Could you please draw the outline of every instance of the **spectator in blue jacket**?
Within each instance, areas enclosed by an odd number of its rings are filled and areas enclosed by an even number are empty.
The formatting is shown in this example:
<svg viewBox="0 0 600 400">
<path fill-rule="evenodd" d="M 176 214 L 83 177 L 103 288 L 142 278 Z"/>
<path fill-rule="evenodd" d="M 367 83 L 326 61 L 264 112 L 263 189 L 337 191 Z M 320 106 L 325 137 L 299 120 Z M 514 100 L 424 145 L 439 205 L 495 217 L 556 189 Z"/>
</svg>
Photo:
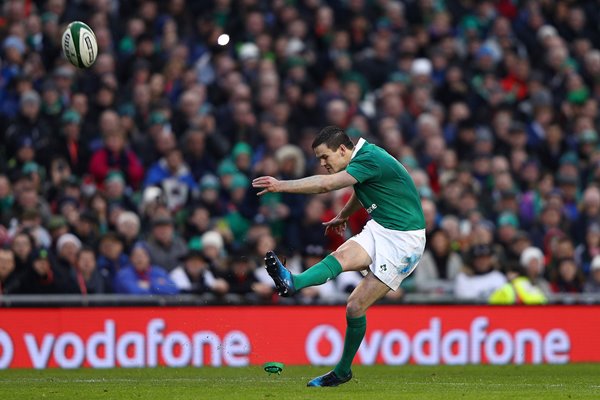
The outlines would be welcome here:
<svg viewBox="0 0 600 400">
<path fill-rule="evenodd" d="M 114 291 L 116 286 L 117 273 L 130 264 L 129 258 L 124 250 L 124 245 L 122 240 L 117 233 L 109 232 L 101 237 L 98 247 L 99 253 L 97 261 L 97 267 L 104 279 L 110 292 Z"/>
<path fill-rule="evenodd" d="M 149 168 L 144 186 L 158 186 L 162 187 L 166 196 L 167 204 L 171 210 L 177 210 L 184 206 L 193 192 L 197 190 L 197 185 L 191 172 L 184 160 L 181 149 L 175 147 L 168 151 L 166 155 Z"/>
<path fill-rule="evenodd" d="M 174 282 L 170 279 L 166 271 L 159 266 L 151 264 L 150 255 L 146 244 L 142 242 L 138 242 L 133 248 L 130 255 L 130 259 L 131 263 L 126 267 L 117 273 L 116 282 L 116 292 L 127 294 L 149 294 L 170 295 L 178 293 L 178 289 Z"/>
</svg>

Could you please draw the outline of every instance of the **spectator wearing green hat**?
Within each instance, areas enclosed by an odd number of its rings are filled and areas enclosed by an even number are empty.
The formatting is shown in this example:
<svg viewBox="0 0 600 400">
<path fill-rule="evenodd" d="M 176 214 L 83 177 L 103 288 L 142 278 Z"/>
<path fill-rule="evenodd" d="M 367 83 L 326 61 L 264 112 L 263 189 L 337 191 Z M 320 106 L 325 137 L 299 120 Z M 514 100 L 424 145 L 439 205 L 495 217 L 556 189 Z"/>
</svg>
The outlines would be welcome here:
<svg viewBox="0 0 600 400">
<path fill-rule="evenodd" d="M 108 204 L 120 204 L 124 209 L 131 210 L 135 210 L 136 206 L 127 190 L 125 179 L 123 175 L 120 171 L 112 171 L 107 174 L 103 187 L 103 192 Z"/>
<path fill-rule="evenodd" d="M 510 246 L 519 228 L 519 220 L 517 216 L 512 211 L 506 211 L 501 213 L 498 217 L 497 222 L 497 234 L 499 242 L 503 246 L 506 251 Z"/>
<path fill-rule="evenodd" d="M 243 174 L 238 172 L 233 175 L 229 189 L 231 196 L 232 201 L 235 203 L 239 203 L 242 201 L 245 194 L 245 190 L 248 189 L 250 182 L 248 178 Z"/>
<path fill-rule="evenodd" d="M 559 169 L 561 169 L 564 171 L 565 168 L 568 168 L 570 170 L 577 170 L 579 165 L 579 159 L 576 153 L 572 151 L 570 151 L 565 153 L 560 157 L 559 162 Z"/>
<path fill-rule="evenodd" d="M 245 173 L 247 175 L 249 174 L 251 166 L 252 152 L 252 148 L 248 143 L 242 142 L 238 142 L 233 148 L 231 153 L 231 157 L 238 171 Z"/>
<path fill-rule="evenodd" d="M 81 176 L 87 172 L 88 164 L 91 155 L 89 151 L 89 147 L 82 141 L 81 134 L 81 126 L 82 120 L 80 114 L 73 109 L 68 109 L 62 114 L 61 121 L 61 135 L 55 136 L 53 143 L 53 153 L 62 156 L 69 164 L 73 173 Z"/>
<path fill-rule="evenodd" d="M 221 202 L 220 193 L 221 186 L 219 178 L 211 174 L 207 174 L 201 178 L 199 183 L 200 195 L 197 205 L 204 207 L 209 211 L 211 217 L 220 217 L 224 215 L 226 211 L 223 203 Z"/>
<path fill-rule="evenodd" d="M 592 166 L 593 158 L 597 156 L 599 137 L 595 129 L 588 129 L 578 134 L 578 149 L 581 163 L 580 166 L 582 180 L 587 183 L 588 179 L 588 175 Z"/>
<path fill-rule="evenodd" d="M 41 188 L 42 181 L 45 176 L 45 171 L 40 165 L 35 162 L 31 161 L 24 164 L 22 168 L 22 174 L 28 176 L 32 183 L 33 183 L 34 187 L 40 190 Z"/>
<path fill-rule="evenodd" d="M 132 138 L 138 138 L 140 135 L 140 131 L 139 124 L 135 121 L 136 113 L 135 106 L 131 103 L 124 103 L 118 107 L 117 111 L 120 118 L 123 129 L 127 137 Z"/>
<path fill-rule="evenodd" d="M 598 133 L 593 129 L 587 129 L 579 134 L 578 141 L 580 146 L 591 145 L 589 150 L 595 150 L 598 143 L 598 138 L 599 140 Z M 580 148 L 580 150 L 583 154 L 587 156 L 590 152 Z"/>
<path fill-rule="evenodd" d="M 219 177 L 221 187 L 226 190 L 229 190 L 234 173 L 235 174 L 239 172 L 235 163 L 230 159 L 226 157 L 219 165 L 217 169 L 217 173 Z"/>
<path fill-rule="evenodd" d="M 228 212 L 225 216 L 225 221 L 233 236 L 235 244 L 241 244 L 248 230 L 251 225 L 251 221 L 246 217 L 240 213 L 248 189 L 250 185 L 249 179 L 243 173 L 236 173 L 233 176 L 229 190 L 229 194 L 230 200 L 228 208 Z"/>
<path fill-rule="evenodd" d="M 69 232 L 69 227 L 67 221 L 65 217 L 61 215 L 52 215 L 46 224 L 46 227 L 50 235 L 52 244 L 55 244 L 60 236 Z"/>
</svg>

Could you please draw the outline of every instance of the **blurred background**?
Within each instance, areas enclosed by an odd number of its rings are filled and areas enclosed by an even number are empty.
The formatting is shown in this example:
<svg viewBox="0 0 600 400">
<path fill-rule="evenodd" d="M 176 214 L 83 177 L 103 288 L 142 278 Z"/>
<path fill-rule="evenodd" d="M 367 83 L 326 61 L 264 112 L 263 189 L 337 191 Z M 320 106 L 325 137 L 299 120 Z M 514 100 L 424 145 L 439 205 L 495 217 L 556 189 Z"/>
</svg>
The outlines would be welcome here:
<svg viewBox="0 0 600 400">
<path fill-rule="evenodd" d="M 352 216 L 345 236 L 325 235 L 321 223 L 334 217 L 352 194 L 348 189 L 315 196 L 269 194 L 258 198 L 248 183 L 259 174 L 288 179 L 323 173 L 310 149 L 313 137 L 325 125 L 339 125 L 356 141 L 360 136 L 383 147 L 407 168 L 419 189 L 427 223 L 427 249 L 416 272 L 382 302 L 395 303 L 490 303 L 503 304 L 596 303 L 600 301 L 600 166 L 598 99 L 600 95 L 600 5 L 598 1 L 340 0 L 139 1 L 97 0 L 7 0 L 0 2 L 0 300 L 5 304 L 63 304 L 93 300 L 98 304 L 125 302 L 130 294 L 139 301 L 205 304 L 342 304 L 360 280 L 360 273 L 347 273 L 320 287 L 306 289 L 292 300 L 279 298 L 263 266 L 264 252 L 275 248 L 295 273 L 311 266 L 361 229 L 369 216 L 364 211 Z M 77 70 L 62 56 L 60 40 L 66 25 L 76 19 L 88 23 L 96 34 L 100 54 L 91 69 Z"/>
</svg>

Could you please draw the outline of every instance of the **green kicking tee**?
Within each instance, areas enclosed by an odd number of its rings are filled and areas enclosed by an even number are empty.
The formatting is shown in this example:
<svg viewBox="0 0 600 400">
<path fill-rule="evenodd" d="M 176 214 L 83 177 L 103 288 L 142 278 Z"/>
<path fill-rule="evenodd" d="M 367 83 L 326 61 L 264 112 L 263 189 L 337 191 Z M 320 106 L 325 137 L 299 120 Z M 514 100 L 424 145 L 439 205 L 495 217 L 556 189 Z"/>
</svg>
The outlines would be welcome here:
<svg viewBox="0 0 600 400">
<path fill-rule="evenodd" d="M 355 146 L 350 163 L 345 170 L 358 181 L 354 186 L 355 193 L 362 205 L 375 221 L 387 229 L 402 231 L 420 230 L 425 228 L 425 221 L 420 198 L 413 180 L 403 165 L 383 149 L 361 138 Z"/>
</svg>

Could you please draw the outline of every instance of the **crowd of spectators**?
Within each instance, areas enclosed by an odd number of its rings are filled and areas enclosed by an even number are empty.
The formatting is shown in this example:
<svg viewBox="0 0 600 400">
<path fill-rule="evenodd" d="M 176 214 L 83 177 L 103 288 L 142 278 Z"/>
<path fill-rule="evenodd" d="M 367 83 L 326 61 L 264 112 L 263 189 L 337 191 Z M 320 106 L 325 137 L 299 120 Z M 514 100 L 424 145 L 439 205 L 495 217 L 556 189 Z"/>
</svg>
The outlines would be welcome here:
<svg viewBox="0 0 600 400">
<path fill-rule="evenodd" d="M 324 173 L 311 151 L 311 141 L 323 125 L 339 125 L 354 139 L 362 137 L 381 146 L 404 164 L 416 182 L 426 216 L 428 243 L 419 267 L 400 291 L 388 295 L 393 302 L 409 291 L 483 300 L 520 277 L 545 296 L 554 293 L 600 292 L 600 110 L 600 1 L 488 0 L 220 0 L 206 1 L 166 0 L 5 0 L 0 13 L 0 294 L 69 293 L 194 294 L 228 302 L 281 302 L 262 266 L 266 250 L 277 249 L 295 273 L 309 267 L 362 228 L 369 215 L 362 211 L 351 217 L 345 237 L 324 234 L 322 223 L 334 217 L 351 195 L 348 190 L 313 196 L 270 193 L 259 198 L 249 184 L 254 176 L 267 175 L 288 179 Z M 98 40 L 99 56 L 90 70 L 76 69 L 61 55 L 61 35 L 67 23 L 81 19 L 92 27 Z M 322 286 L 306 289 L 292 301 L 304 303 L 342 301 L 361 279 L 358 273 L 346 273 Z"/>
</svg>

